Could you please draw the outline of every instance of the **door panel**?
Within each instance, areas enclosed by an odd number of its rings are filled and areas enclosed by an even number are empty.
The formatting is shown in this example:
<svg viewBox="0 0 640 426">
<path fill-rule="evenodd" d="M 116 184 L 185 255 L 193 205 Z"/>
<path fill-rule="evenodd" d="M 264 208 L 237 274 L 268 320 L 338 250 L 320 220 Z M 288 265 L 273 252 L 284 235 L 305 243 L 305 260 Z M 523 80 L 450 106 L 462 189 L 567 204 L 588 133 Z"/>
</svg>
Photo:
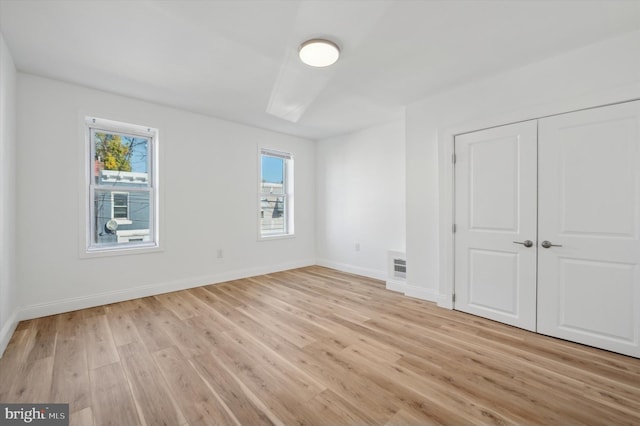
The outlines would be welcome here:
<svg viewBox="0 0 640 426">
<path fill-rule="evenodd" d="M 558 145 L 560 158 L 556 158 L 560 180 L 554 187 L 561 183 L 560 203 L 561 220 L 560 229 L 561 234 L 612 237 L 635 238 L 636 233 L 635 212 L 635 185 L 634 176 L 639 165 L 634 163 L 636 144 L 631 136 L 633 131 L 633 119 L 624 120 L 615 119 L 608 121 L 571 126 L 556 130 L 556 137 L 561 138 Z M 557 118 L 550 123 L 565 121 L 574 117 L 570 115 Z M 541 125 L 547 130 L 550 124 L 544 121 Z M 543 159 L 540 166 L 546 169 L 548 165 Z M 581 114 L 586 116 L 593 115 L 593 111 Z"/>
<path fill-rule="evenodd" d="M 520 146 L 517 136 L 512 136 L 495 139 L 491 138 L 468 144 L 469 178 L 469 229 L 474 231 L 501 232 L 517 233 L 518 225 L 518 181 L 519 163 L 518 159 Z"/>
<path fill-rule="evenodd" d="M 640 242 L 638 233 L 640 213 L 640 101 L 556 116 L 539 120 L 539 238 L 562 247 L 538 248 L 538 332 L 634 356 L 640 356 Z"/>
<path fill-rule="evenodd" d="M 455 137 L 456 164 L 455 169 L 456 194 L 455 275 L 455 309 L 531 330 L 535 330 L 536 278 L 536 165 L 537 149 L 536 145 L 537 123 L 532 121 L 472 133 Z M 534 246 L 530 247 L 514 243 L 532 239 Z"/>
<path fill-rule="evenodd" d="M 563 307 L 560 311 L 559 325 L 562 329 L 585 335 L 606 336 L 611 339 L 627 342 L 633 341 L 633 285 L 634 265 L 559 258 L 559 305 Z"/>
<path fill-rule="evenodd" d="M 498 251 L 474 249 L 469 249 L 469 305 L 478 308 L 482 308 L 514 317 L 518 314 L 517 288 L 512 284 L 518 280 L 518 255 L 514 253 L 507 253 Z M 491 283 L 490 286 L 483 283 Z"/>
</svg>

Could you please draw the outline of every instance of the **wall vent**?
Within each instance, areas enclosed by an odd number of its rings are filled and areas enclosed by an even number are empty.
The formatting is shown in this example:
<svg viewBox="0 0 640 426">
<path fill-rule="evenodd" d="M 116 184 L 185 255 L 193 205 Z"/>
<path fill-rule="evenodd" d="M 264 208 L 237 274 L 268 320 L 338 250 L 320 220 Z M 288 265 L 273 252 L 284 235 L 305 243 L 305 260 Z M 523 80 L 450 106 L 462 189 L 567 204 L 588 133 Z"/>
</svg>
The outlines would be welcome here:
<svg viewBox="0 0 640 426">
<path fill-rule="evenodd" d="M 404 252 L 396 251 L 388 251 L 388 266 L 386 286 L 390 290 L 403 292 L 406 280 L 407 268 L 406 254 Z"/>
<path fill-rule="evenodd" d="M 393 261 L 393 277 L 395 278 L 406 279 L 406 259 L 398 258 L 394 258 Z"/>
</svg>

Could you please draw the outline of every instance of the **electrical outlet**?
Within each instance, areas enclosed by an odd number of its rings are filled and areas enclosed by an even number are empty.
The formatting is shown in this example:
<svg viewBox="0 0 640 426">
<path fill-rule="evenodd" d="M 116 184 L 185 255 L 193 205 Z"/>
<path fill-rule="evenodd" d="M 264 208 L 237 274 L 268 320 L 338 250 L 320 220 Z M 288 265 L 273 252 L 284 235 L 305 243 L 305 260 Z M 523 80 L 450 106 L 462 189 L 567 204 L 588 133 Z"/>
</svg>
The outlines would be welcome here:
<svg viewBox="0 0 640 426">
<path fill-rule="evenodd" d="M 360 250 L 360 243 L 355 243 L 355 251 L 359 252 Z"/>
<path fill-rule="evenodd" d="M 217 258 L 219 259 L 223 259 L 224 257 L 224 253 L 222 249 L 218 249 L 217 252 Z"/>
</svg>

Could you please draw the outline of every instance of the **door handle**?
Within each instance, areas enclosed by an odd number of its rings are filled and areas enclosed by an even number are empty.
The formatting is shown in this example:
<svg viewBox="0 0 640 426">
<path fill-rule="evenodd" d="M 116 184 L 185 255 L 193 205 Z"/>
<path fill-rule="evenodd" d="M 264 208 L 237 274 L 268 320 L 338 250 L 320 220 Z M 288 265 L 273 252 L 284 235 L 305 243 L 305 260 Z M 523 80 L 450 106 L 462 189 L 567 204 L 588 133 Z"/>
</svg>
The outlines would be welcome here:
<svg viewBox="0 0 640 426">
<path fill-rule="evenodd" d="M 513 243 L 524 245 L 526 247 L 531 247 L 533 246 L 533 242 L 530 240 L 526 240 L 523 242 L 513 241 Z"/>
<path fill-rule="evenodd" d="M 562 245 L 553 244 L 549 241 L 546 240 L 542 242 L 541 245 L 543 248 L 558 247 L 562 247 Z"/>
</svg>

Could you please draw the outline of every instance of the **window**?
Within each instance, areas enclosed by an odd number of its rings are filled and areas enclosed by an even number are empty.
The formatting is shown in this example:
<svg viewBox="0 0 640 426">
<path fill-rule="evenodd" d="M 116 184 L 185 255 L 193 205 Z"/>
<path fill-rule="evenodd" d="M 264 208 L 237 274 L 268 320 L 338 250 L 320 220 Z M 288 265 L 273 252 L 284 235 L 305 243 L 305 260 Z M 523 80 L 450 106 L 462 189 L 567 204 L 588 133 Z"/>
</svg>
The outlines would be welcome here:
<svg viewBox="0 0 640 426">
<path fill-rule="evenodd" d="M 259 206 L 259 232 L 260 238 L 293 235 L 293 159 L 291 154 L 265 149 L 260 149 L 260 183 Z"/>
<path fill-rule="evenodd" d="M 95 118 L 86 118 L 86 128 L 88 152 L 87 167 L 89 179 L 87 189 L 89 199 L 88 208 L 86 246 L 88 252 L 107 251 L 128 248 L 158 247 L 157 147 L 157 130 L 145 127 Z"/>
<path fill-rule="evenodd" d="M 111 217 L 115 219 L 119 223 L 123 224 L 128 221 L 129 217 L 129 192 L 112 192 L 112 198 L 111 202 L 112 208 L 112 212 Z"/>
</svg>

